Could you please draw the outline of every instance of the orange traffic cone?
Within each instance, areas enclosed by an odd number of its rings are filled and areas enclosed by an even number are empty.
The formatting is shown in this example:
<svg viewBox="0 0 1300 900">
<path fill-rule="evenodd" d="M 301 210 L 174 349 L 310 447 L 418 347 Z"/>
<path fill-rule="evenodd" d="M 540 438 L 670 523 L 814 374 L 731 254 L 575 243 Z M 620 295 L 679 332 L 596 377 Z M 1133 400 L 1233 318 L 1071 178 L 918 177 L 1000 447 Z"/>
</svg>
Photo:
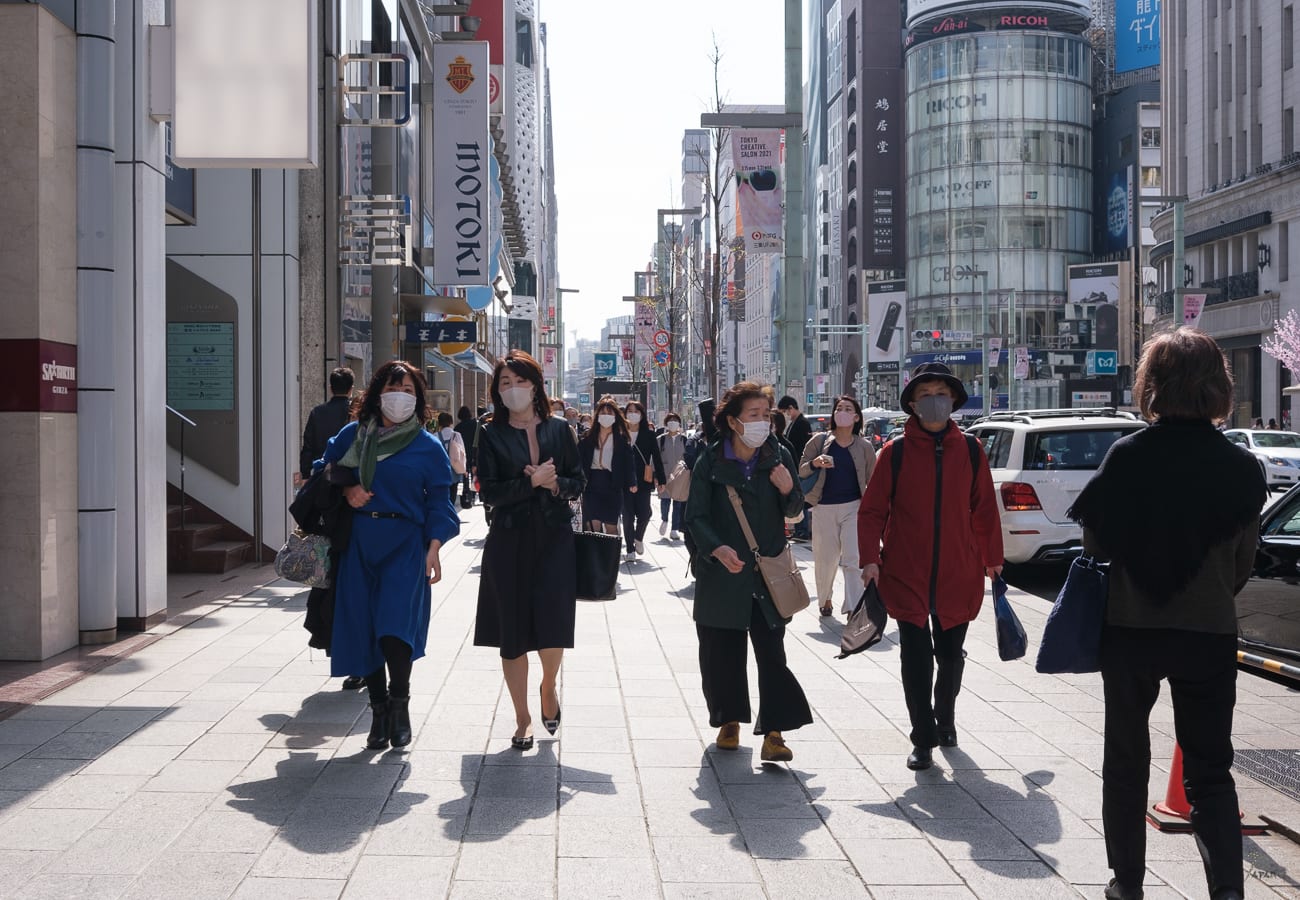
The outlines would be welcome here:
<svg viewBox="0 0 1300 900">
<path fill-rule="evenodd" d="M 1176 743 L 1171 764 L 1165 799 L 1155 804 L 1148 810 L 1146 818 L 1151 825 L 1160 831 L 1170 833 L 1190 833 L 1192 829 L 1190 822 L 1190 805 L 1186 797 L 1183 774 L 1183 758 L 1181 747 Z M 1255 835 L 1264 833 L 1268 828 L 1265 822 L 1257 820 L 1247 820 L 1242 812 L 1242 834 Z"/>
</svg>

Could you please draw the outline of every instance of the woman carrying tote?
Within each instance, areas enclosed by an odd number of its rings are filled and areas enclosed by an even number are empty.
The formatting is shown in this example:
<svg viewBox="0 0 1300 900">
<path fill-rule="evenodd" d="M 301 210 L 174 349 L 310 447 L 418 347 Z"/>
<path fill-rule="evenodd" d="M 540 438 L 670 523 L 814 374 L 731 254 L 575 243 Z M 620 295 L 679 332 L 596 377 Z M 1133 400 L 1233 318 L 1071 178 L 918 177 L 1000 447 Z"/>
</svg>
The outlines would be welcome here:
<svg viewBox="0 0 1300 900">
<path fill-rule="evenodd" d="M 540 709 L 544 726 L 553 735 L 562 719 L 557 679 L 565 648 L 573 648 L 576 610 L 576 559 L 569 501 L 581 496 L 585 483 L 574 431 L 563 418 L 553 416 L 543 388 L 542 369 L 530 355 L 516 348 L 495 366 L 490 390 L 495 411 L 481 432 L 478 450 L 480 493 L 493 512 L 483 551 L 474 644 L 499 648 L 505 680 L 514 706 L 517 727 L 511 745 L 518 750 L 530 750 L 534 742 L 528 700 L 529 651 L 537 651 L 541 660 Z"/>
<path fill-rule="evenodd" d="M 817 474 L 817 480 L 805 496 L 805 502 L 812 507 L 812 539 L 817 596 L 822 617 L 833 614 L 832 600 L 837 568 L 843 572 L 845 591 L 841 612 L 847 614 L 852 610 L 861 592 L 861 570 L 858 562 L 857 515 L 861 499 L 875 466 L 875 452 L 868 440 L 861 436 L 862 424 L 861 408 L 854 398 L 841 395 L 833 403 L 833 431 L 815 434 L 805 445 L 799 469 L 801 479 Z"/>
<path fill-rule="evenodd" d="M 679 414 L 670 412 L 665 416 L 663 433 L 658 436 L 657 440 L 662 466 L 667 476 L 659 487 L 661 525 L 659 529 L 660 536 L 668 534 L 670 540 L 676 541 L 683 526 L 685 502 L 671 499 L 668 494 L 667 477 L 671 477 L 679 462 L 684 462 L 687 470 L 693 465 L 693 455 L 687 439 L 682 432 L 682 423 Z"/>
<path fill-rule="evenodd" d="M 803 502 L 792 459 L 771 433 L 770 399 L 756 383 L 742 381 L 725 393 L 716 415 L 716 437 L 700 453 L 694 465 L 685 522 L 697 547 L 694 565 L 697 580 L 693 612 L 697 629 L 702 684 L 712 727 L 718 727 L 717 748 L 734 751 L 739 745 L 740 723 L 752 721 L 747 676 L 746 636 L 753 645 L 758 672 L 760 705 L 753 733 L 764 735 L 760 759 L 776 763 L 794 758 L 782 735 L 812 722 L 811 711 L 801 686 L 787 665 L 784 647 L 785 620 L 779 615 L 762 578 L 728 490 L 734 490 L 762 556 L 776 556 L 786 547 L 784 518 L 801 511 Z"/>
<path fill-rule="evenodd" d="M 1146 803 L 1150 763 L 1149 716 L 1164 680 L 1168 680 L 1192 826 L 1213 900 L 1243 897 L 1243 864 L 1238 801 L 1230 769 L 1235 755 L 1231 738 L 1237 671 L 1237 623 L 1234 597 L 1252 575 L 1266 486 L 1255 458 L 1226 439 L 1215 427 L 1233 411 L 1233 382 L 1221 349 L 1209 335 L 1182 327 L 1149 340 L 1138 364 L 1133 394 L 1150 427 L 1117 440 L 1067 514 L 1084 525 L 1084 552 L 1110 561 L 1109 588 L 1101 646 L 1105 709 L 1102 811 L 1108 863 L 1115 876 L 1105 890 L 1106 898 L 1142 898 L 1146 863 Z"/>
<path fill-rule="evenodd" d="M 585 527 L 591 531 L 618 535 L 625 491 L 637 491 L 633 461 L 633 452 L 627 438 L 627 429 L 621 411 L 610 396 L 601 397 L 596 408 L 596 424 L 579 442 L 579 456 L 586 479 L 586 487 L 582 496 L 582 519 Z"/>
<path fill-rule="evenodd" d="M 629 441 L 633 451 L 634 469 L 637 490 L 624 493 L 624 531 L 628 561 L 635 561 L 638 555 L 645 555 L 644 539 L 651 515 L 651 500 L 655 484 L 666 484 L 666 476 L 653 430 L 648 423 L 643 422 L 645 411 L 643 405 L 637 401 L 630 401 L 624 409 Z"/>
<path fill-rule="evenodd" d="M 425 382 L 417 369 L 404 361 L 391 361 L 377 369 L 361 404 L 357 422 L 346 425 L 328 444 L 323 458 L 333 482 L 346 485 L 344 495 L 354 512 L 350 540 L 339 564 L 331 644 L 331 675 L 365 672 L 372 713 L 367 749 L 402 748 L 413 740 L 409 708 L 412 663 L 425 655 L 431 608 L 430 586 L 441 579 L 440 547 L 459 533 L 460 521 L 451 501 L 452 471 L 448 455 L 437 438 L 424 429 L 430 413 L 425 404 Z"/>
</svg>

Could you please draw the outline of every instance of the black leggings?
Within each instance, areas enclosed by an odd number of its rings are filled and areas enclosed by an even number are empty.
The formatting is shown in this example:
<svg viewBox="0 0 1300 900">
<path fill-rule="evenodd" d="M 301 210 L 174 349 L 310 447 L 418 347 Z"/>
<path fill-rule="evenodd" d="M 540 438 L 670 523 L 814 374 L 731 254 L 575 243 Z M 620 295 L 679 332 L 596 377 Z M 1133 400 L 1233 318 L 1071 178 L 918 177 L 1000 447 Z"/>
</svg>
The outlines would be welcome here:
<svg viewBox="0 0 1300 900">
<path fill-rule="evenodd" d="M 380 646 L 385 659 L 385 664 L 366 676 L 365 679 L 370 701 L 377 704 L 386 702 L 390 694 L 395 697 L 408 698 L 410 694 L 410 681 L 412 669 L 412 648 L 405 642 L 395 636 L 382 636 L 380 640 Z M 384 677 L 387 668 L 388 678 Z"/>
</svg>

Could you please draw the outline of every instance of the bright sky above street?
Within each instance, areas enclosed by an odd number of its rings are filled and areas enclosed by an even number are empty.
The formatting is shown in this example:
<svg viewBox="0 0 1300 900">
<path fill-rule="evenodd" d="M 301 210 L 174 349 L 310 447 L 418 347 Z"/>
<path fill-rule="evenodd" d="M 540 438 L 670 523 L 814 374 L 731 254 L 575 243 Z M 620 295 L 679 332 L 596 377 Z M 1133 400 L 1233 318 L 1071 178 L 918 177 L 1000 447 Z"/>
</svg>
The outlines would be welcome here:
<svg viewBox="0 0 1300 900">
<path fill-rule="evenodd" d="M 710 58 L 715 34 L 723 56 L 720 78 L 723 101 L 742 104 L 783 103 L 783 4 L 778 0 L 670 0 L 596 6 L 574 0 L 542 0 L 539 14 L 547 29 L 553 111 L 556 180 L 559 209 L 559 286 L 581 290 L 563 297 L 566 331 L 594 339 L 607 318 L 632 312 L 620 298 L 633 292 L 633 271 L 645 269 L 652 255 L 657 209 L 681 206 L 681 142 L 684 129 L 699 127 L 699 117 L 713 101 L 713 73 Z"/>
</svg>

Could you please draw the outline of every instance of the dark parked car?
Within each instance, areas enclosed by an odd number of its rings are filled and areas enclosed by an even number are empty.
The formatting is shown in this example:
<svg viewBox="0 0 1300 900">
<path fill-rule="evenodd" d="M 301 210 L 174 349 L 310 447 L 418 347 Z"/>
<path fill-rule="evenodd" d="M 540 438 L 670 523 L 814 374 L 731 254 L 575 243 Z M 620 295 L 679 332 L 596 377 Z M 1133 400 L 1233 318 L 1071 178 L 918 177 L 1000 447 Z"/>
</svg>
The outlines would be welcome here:
<svg viewBox="0 0 1300 900">
<path fill-rule="evenodd" d="M 1260 541 L 1252 577 L 1237 598 L 1239 645 L 1242 650 L 1294 666 L 1300 666 L 1300 485 L 1289 491 L 1262 515 Z"/>
</svg>

